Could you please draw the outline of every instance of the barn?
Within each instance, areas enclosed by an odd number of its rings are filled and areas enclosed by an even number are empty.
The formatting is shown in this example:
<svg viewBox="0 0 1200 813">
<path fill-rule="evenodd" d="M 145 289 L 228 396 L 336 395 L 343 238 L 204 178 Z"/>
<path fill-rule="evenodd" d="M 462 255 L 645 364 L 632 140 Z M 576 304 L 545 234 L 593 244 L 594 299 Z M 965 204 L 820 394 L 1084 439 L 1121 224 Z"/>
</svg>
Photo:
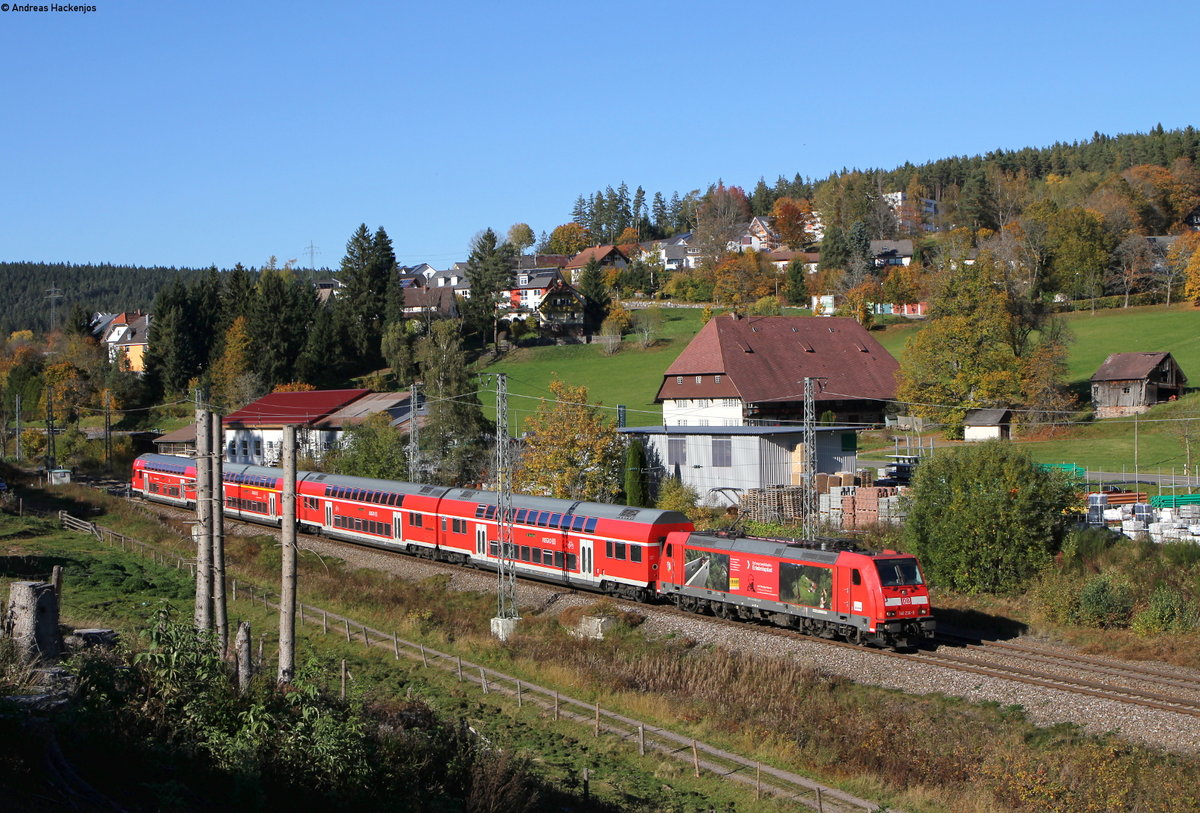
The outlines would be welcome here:
<svg viewBox="0 0 1200 813">
<path fill-rule="evenodd" d="M 1130 352 L 1110 355 L 1091 378 L 1092 400 L 1098 418 L 1118 417 L 1144 413 L 1154 404 L 1174 400 L 1183 394 L 1188 380 L 1170 352 Z"/>
</svg>

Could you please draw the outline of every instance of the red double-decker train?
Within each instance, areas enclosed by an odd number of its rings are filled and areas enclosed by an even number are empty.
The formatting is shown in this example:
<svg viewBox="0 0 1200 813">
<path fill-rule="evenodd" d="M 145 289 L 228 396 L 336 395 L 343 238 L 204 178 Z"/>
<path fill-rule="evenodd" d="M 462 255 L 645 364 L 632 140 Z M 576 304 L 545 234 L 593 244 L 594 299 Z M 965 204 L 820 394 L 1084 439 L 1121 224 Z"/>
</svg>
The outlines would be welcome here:
<svg viewBox="0 0 1200 813">
<path fill-rule="evenodd" d="M 512 495 L 512 560 L 519 575 L 643 601 L 661 596 L 690 611 L 775 623 L 819 635 L 894 647 L 911 645 L 932 634 L 934 625 L 927 593 L 916 558 L 888 551 L 875 553 L 842 549 L 839 540 L 810 543 L 697 533 L 688 517 L 675 511 L 520 495 Z M 297 472 L 296 514 L 301 529 L 348 541 L 459 564 L 495 569 L 499 560 L 496 492 L 311 472 Z M 224 465 L 224 512 L 233 518 L 273 525 L 281 523 L 283 470 L 243 464 Z M 187 507 L 195 506 L 196 469 L 192 459 L 147 453 L 133 463 L 132 490 L 146 499 Z"/>
</svg>

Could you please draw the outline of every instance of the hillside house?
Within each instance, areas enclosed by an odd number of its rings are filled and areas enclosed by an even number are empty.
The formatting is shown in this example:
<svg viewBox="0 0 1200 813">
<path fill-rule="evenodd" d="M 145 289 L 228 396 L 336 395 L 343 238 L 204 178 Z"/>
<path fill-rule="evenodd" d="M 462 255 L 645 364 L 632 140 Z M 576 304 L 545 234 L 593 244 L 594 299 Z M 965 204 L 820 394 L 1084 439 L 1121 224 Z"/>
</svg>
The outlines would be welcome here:
<svg viewBox="0 0 1200 813">
<path fill-rule="evenodd" d="M 539 308 L 548 292 L 564 281 L 562 272 L 556 267 L 519 270 L 514 274 L 513 287 L 501 292 L 501 296 L 507 300 L 513 311 L 521 313 L 531 313 Z"/>
<path fill-rule="evenodd" d="M 582 251 L 570 260 L 564 267 L 564 271 L 572 285 L 578 285 L 580 276 L 585 266 L 592 260 L 596 260 L 602 268 L 626 268 L 629 264 L 629 258 L 615 245 L 594 246 Z"/>
<path fill-rule="evenodd" d="M 1092 400 L 1098 418 L 1118 417 L 1144 413 L 1154 404 L 1176 399 L 1185 391 L 1187 378 L 1169 352 L 1146 353 L 1132 352 L 1111 354 L 1091 378 Z"/>
<path fill-rule="evenodd" d="M 710 319 L 667 370 L 655 401 L 663 404 L 663 419 L 666 426 L 739 426 L 798 425 L 803 419 L 804 377 L 821 379 L 814 396 L 817 414 L 832 413 L 837 423 L 851 425 L 883 423 L 885 406 L 895 396 L 898 362 L 861 325 L 849 318 L 816 319 L 805 317 L 743 317 L 733 314 Z"/>
<path fill-rule="evenodd" d="M 110 323 L 102 341 L 107 347 L 110 361 L 116 362 L 120 369 L 140 374 L 145 371 L 145 355 L 149 342 L 150 315 L 139 312 L 118 314 Z"/>
<path fill-rule="evenodd" d="M 796 427 L 709 426 L 653 426 L 621 429 L 622 434 L 642 439 L 653 480 L 659 483 L 663 477 L 676 476 L 700 494 L 700 505 L 728 506 L 738 492 L 753 489 L 801 484 L 804 470 L 803 430 Z M 817 472 L 855 471 L 857 464 L 857 433 L 853 427 L 822 426 L 817 428 Z"/>
<path fill-rule="evenodd" d="M 409 287 L 403 289 L 404 299 L 403 314 L 409 318 L 457 318 L 459 314 L 454 290 L 447 287 L 440 288 L 422 287 Z"/>
</svg>

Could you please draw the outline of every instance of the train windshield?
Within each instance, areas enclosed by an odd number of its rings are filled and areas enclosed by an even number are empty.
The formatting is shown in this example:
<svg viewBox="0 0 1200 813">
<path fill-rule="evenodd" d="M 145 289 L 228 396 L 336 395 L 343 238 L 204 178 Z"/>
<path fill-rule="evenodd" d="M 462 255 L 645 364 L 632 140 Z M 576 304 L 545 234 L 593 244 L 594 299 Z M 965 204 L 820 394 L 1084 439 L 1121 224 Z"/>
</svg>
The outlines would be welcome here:
<svg viewBox="0 0 1200 813">
<path fill-rule="evenodd" d="M 882 586 L 913 586 L 923 584 L 923 578 L 916 559 L 904 559 L 876 560 L 876 566 Z"/>
</svg>

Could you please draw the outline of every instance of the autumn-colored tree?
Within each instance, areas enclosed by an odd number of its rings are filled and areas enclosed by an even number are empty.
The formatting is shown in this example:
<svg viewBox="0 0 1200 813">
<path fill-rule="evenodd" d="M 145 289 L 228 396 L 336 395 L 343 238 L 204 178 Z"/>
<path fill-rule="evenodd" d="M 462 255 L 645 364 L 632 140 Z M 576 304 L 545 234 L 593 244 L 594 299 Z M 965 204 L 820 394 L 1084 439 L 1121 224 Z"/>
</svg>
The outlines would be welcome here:
<svg viewBox="0 0 1200 813">
<path fill-rule="evenodd" d="M 724 305 L 746 305 L 763 297 L 776 294 L 779 284 L 784 281 L 776 267 L 770 263 L 767 253 L 750 250 L 744 252 L 734 252 L 723 255 L 714 268 L 714 285 L 712 296 L 714 302 Z"/>
<path fill-rule="evenodd" d="M 306 382 L 292 381 L 275 386 L 272 391 L 274 393 L 307 392 L 315 391 L 315 386 Z"/>
<path fill-rule="evenodd" d="M 524 493 L 567 499 L 612 502 L 621 491 L 624 483 L 624 443 L 616 428 L 599 407 L 588 402 L 588 389 L 583 386 L 572 386 L 555 378 L 549 386 L 553 399 L 542 402 L 535 415 L 526 420 L 527 439 L 525 449 L 514 475 L 514 488 Z"/>
<path fill-rule="evenodd" d="M 50 402 L 55 422 L 60 425 L 77 422 L 81 416 L 80 410 L 88 404 L 93 394 L 93 388 L 80 369 L 68 361 L 57 361 L 47 364 L 42 373 L 44 388 L 39 412 L 43 416 L 47 414 L 47 399 L 52 399 Z"/>
<path fill-rule="evenodd" d="M 926 295 L 926 284 L 924 269 L 919 265 L 915 264 L 910 266 L 899 265 L 890 267 L 884 279 L 882 286 L 882 300 L 894 304 L 912 304 L 922 301 Z"/>
<path fill-rule="evenodd" d="M 631 226 L 624 229 L 617 238 L 617 245 L 621 246 L 623 250 L 628 246 L 636 247 L 640 239 L 637 229 Z"/>
<path fill-rule="evenodd" d="M 1144 236 L 1132 231 L 1122 240 L 1113 253 L 1113 263 L 1110 279 L 1122 291 L 1124 298 L 1123 307 L 1128 307 L 1131 294 L 1148 284 L 1155 258 L 1149 243 Z"/>
<path fill-rule="evenodd" d="M 249 402 L 245 398 L 250 397 L 259 389 L 253 371 L 253 347 L 247 328 L 247 317 L 237 316 L 226 333 L 223 341 L 224 349 L 211 370 L 213 398 L 224 409 L 236 409 Z"/>
<path fill-rule="evenodd" d="M 1178 237 L 1168 250 L 1163 272 L 1163 283 L 1167 293 L 1167 304 L 1170 304 L 1170 297 L 1173 286 L 1181 281 L 1184 285 L 1184 297 L 1200 307 L 1200 261 L 1196 260 L 1200 253 L 1200 232 L 1188 231 Z"/>
<path fill-rule="evenodd" d="M 549 254 L 574 255 L 590 245 L 591 241 L 590 235 L 585 227 L 575 222 L 571 222 L 556 227 L 551 233 L 546 249 Z"/>
<path fill-rule="evenodd" d="M 798 250 L 813 242 L 814 238 L 812 230 L 815 220 L 811 203 L 806 199 L 798 199 L 787 197 L 781 197 L 775 201 L 771 213 L 774 220 L 775 231 L 779 234 L 789 249 Z"/>
<path fill-rule="evenodd" d="M 883 298 L 882 288 L 877 280 L 871 278 L 850 289 L 846 292 L 843 308 L 844 312 L 865 327 L 869 327 L 873 321 L 874 317 L 872 306 Z"/>
</svg>

